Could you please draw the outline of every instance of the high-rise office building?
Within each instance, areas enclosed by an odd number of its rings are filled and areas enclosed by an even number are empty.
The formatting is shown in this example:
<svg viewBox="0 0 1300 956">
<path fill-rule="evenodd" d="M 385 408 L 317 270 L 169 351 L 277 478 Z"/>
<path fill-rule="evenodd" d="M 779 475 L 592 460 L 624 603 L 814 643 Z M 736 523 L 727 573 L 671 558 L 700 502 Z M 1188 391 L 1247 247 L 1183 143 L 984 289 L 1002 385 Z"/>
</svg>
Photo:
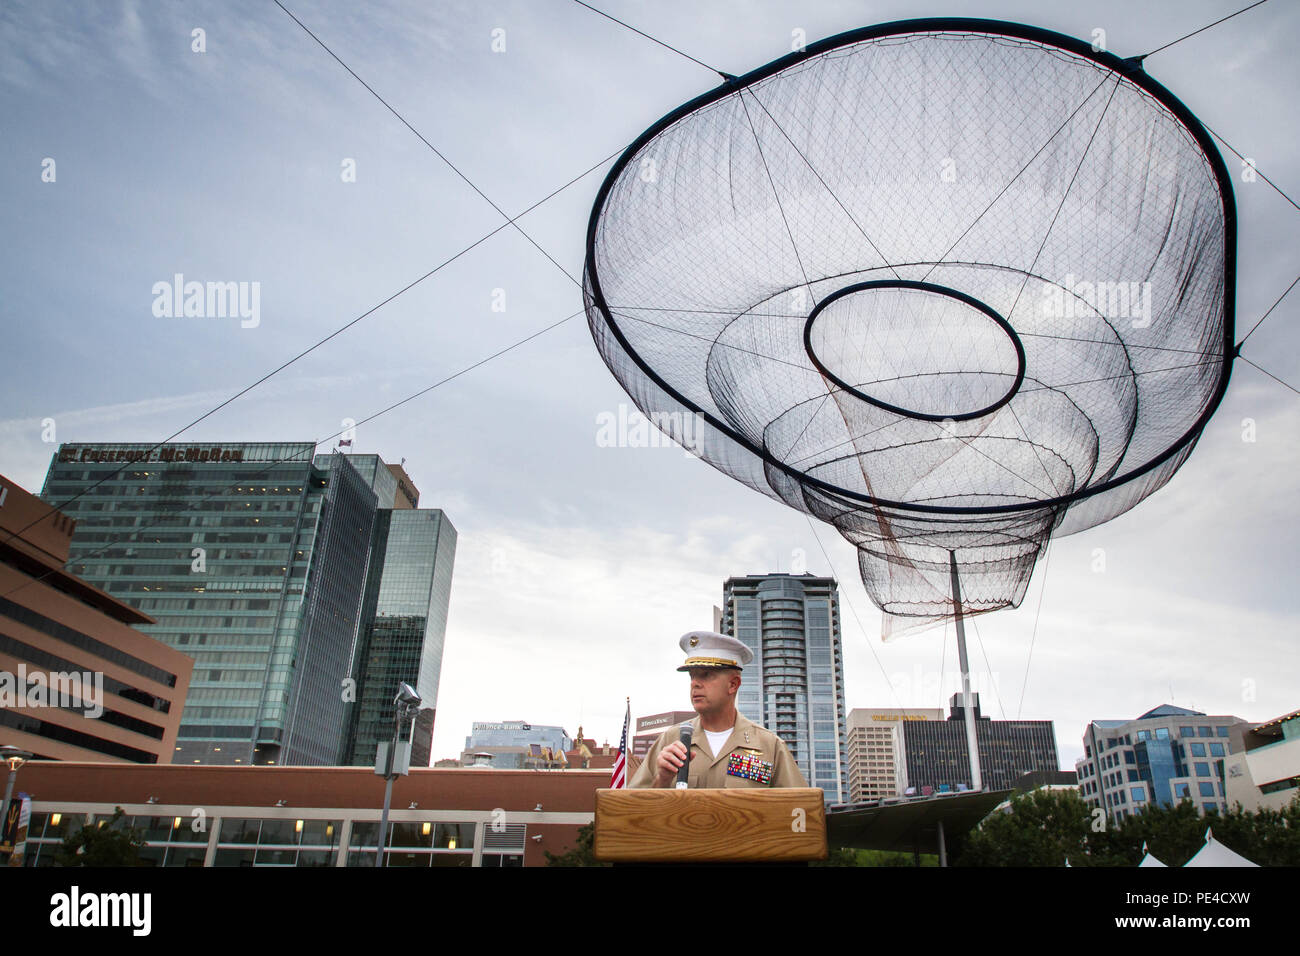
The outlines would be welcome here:
<svg viewBox="0 0 1300 956">
<path fill-rule="evenodd" d="M 743 715 L 777 734 L 785 741 L 810 786 L 822 788 L 829 804 L 844 803 L 848 797 L 846 719 L 837 583 L 834 579 L 803 574 L 771 574 L 728 578 L 724 585 L 721 632 L 738 638 L 754 651 L 754 660 L 743 669 L 738 708 Z"/>
<path fill-rule="evenodd" d="M 75 522 L 0 476 L 0 740 L 48 760 L 172 763 L 183 704 L 194 664 L 193 659 L 142 633 L 138 628 L 153 622 L 150 616 L 64 571 Z"/>
<path fill-rule="evenodd" d="M 432 737 L 449 602 L 457 532 L 440 509 L 419 509 L 419 493 L 402 465 L 386 464 L 378 455 L 316 455 L 314 465 L 327 474 L 333 461 L 346 461 L 376 495 L 378 504 L 373 523 L 366 582 L 352 656 L 355 702 L 348 711 L 340 763 L 368 765 L 375 761 L 378 742 L 392 739 L 396 691 L 401 681 L 414 685 L 423 702 L 410 731 L 412 766 L 429 766 Z"/>
<path fill-rule="evenodd" d="M 1154 803 L 1170 806 L 1184 799 L 1193 801 L 1200 812 L 1226 811 L 1224 766 L 1233 732 L 1248 731 L 1252 725 L 1238 717 L 1226 715 L 1210 716 L 1200 712 L 1167 704 L 1156 707 L 1133 720 L 1099 720 L 1089 723 L 1084 735 L 1084 756 L 1076 762 L 1080 793 L 1090 805 L 1103 808 L 1113 821 L 1137 813 Z"/>
<path fill-rule="evenodd" d="M 992 720 L 981 715 L 979 693 L 972 694 L 981 781 L 984 790 L 1011 789 L 1024 774 L 1036 771 L 1058 771 L 1059 767 L 1053 722 L 1037 720 Z M 959 790 L 971 787 L 971 774 L 962 695 L 958 693 L 950 699 L 950 714 L 947 720 L 905 721 L 901 723 L 907 788 L 922 794 Z"/>
<path fill-rule="evenodd" d="M 378 742 L 391 739 L 395 714 L 394 695 L 400 681 L 412 683 L 423 700 L 412 731 L 411 766 L 429 766 L 432 737 L 448 611 L 457 532 L 441 510 L 412 508 L 379 511 L 375 522 L 367 587 L 363 602 L 356 654 L 356 717 L 349 723 L 345 762 L 354 765 L 374 762 Z"/>
<path fill-rule="evenodd" d="M 914 708 L 905 710 L 896 708 L 854 708 L 848 714 L 848 799 L 851 804 L 903 795 L 908 786 L 903 748 L 902 722 L 921 720 L 938 721 L 944 719 L 941 708 Z"/>
<path fill-rule="evenodd" d="M 42 497 L 52 505 L 68 502 L 66 511 L 78 520 L 68 567 L 120 600 L 152 615 L 157 622 L 142 630 L 196 659 L 173 760 L 186 763 L 337 764 L 345 757 L 349 724 L 361 711 L 344 691 L 354 674 L 376 517 L 397 505 L 402 478 L 375 456 L 316 455 L 313 443 L 250 443 L 217 445 L 61 445 L 48 472 Z"/>
</svg>

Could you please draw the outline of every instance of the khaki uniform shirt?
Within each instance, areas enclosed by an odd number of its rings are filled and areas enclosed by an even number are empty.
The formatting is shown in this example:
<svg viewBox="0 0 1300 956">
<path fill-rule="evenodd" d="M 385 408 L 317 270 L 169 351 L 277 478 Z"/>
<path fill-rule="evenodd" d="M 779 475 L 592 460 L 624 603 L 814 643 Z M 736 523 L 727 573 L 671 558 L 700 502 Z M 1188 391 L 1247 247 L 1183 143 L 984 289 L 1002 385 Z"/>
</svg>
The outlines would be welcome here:
<svg viewBox="0 0 1300 956">
<path fill-rule="evenodd" d="M 712 752 L 698 716 L 691 722 L 693 728 L 688 782 L 690 789 L 713 788 L 753 788 L 757 787 L 790 788 L 804 788 L 808 786 L 783 739 L 737 713 L 735 727 L 717 755 Z M 630 788 L 654 788 L 659 755 L 666 746 L 679 739 L 679 725 L 665 730 L 653 745 L 629 783 Z M 772 780 L 766 785 L 754 780 L 728 774 L 729 757 L 732 753 L 751 754 L 772 765 Z M 675 786 L 675 779 L 668 788 Z"/>
</svg>

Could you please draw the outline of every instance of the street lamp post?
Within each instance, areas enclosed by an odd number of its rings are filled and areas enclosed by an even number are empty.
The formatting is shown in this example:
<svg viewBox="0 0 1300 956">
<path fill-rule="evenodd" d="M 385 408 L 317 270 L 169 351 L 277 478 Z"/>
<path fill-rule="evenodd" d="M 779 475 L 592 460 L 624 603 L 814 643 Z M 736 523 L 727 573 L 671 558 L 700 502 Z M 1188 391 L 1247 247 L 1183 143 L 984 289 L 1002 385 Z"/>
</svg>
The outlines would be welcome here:
<svg viewBox="0 0 1300 956">
<path fill-rule="evenodd" d="M 12 745 L 2 745 L 0 749 L 0 760 L 7 764 L 9 771 L 7 779 L 3 802 L 0 802 L 0 814 L 5 814 L 0 820 L 0 827 L 7 827 L 7 815 L 15 784 L 17 772 L 34 754 Z M 2 839 L 2 831 L 0 831 L 0 839 Z"/>
<path fill-rule="evenodd" d="M 376 773 L 381 772 L 380 762 L 386 780 L 385 793 L 380 825 L 376 861 L 376 867 L 382 867 L 388 832 L 388 821 L 394 779 L 409 772 L 409 758 L 399 764 L 397 755 L 400 739 L 401 726 L 408 718 L 413 722 L 423 700 L 409 683 L 402 682 L 394 700 L 395 712 L 393 738 L 386 755 L 381 752 L 377 761 Z"/>
</svg>

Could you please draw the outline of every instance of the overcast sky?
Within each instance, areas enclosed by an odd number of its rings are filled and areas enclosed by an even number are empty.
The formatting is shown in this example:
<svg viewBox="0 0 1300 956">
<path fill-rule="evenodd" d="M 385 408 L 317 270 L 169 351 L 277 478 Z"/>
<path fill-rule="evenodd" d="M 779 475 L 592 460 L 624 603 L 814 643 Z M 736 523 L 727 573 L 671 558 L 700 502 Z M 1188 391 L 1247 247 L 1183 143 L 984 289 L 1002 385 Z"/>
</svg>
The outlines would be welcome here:
<svg viewBox="0 0 1300 956">
<path fill-rule="evenodd" d="M 496 228 L 502 217 L 274 3 L 31 2 L 0 5 L 0 198 L 6 243 L 0 266 L 5 372 L 0 388 L 0 472 L 38 492 L 54 448 L 42 420 L 53 418 L 57 442 L 158 441 Z M 636 716 L 689 705 L 676 638 L 709 625 L 726 576 L 805 568 L 840 579 L 848 707 L 941 707 L 957 685 L 952 627 L 881 641 L 880 613 L 867 598 L 848 542 L 672 447 L 599 447 L 597 417 L 628 403 L 578 317 L 359 429 L 353 450 L 405 461 L 425 507 L 442 507 L 460 533 L 435 730 L 434 758 L 458 754 L 473 721 L 522 719 L 617 742 L 626 696 Z M 1036 570 L 1022 607 L 979 618 L 969 641 L 986 714 L 1054 720 L 1062 766 L 1072 770 L 1087 720 L 1133 717 L 1163 702 L 1260 721 L 1300 707 L 1297 516 L 1300 396 L 1238 361 L 1226 398 L 1188 462 L 1167 487 L 1112 523 L 1055 542 Z M 290 10 L 504 212 L 514 215 L 624 147 L 668 110 L 716 85 L 717 75 L 567 0 L 363 4 L 284 0 Z M 582 309 L 579 288 L 526 240 L 507 228 L 181 437 L 214 442 L 317 440 Z M 704 2 L 603 0 L 602 8 L 715 67 L 738 75 L 788 52 L 796 28 L 813 40 L 867 24 L 915 16 L 966 15 L 1026 22 L 1090 40 L 1099 27 L 1117 55 L 1142 54 L 1241 7 L 1245 2 Z M 1276 0 L 1147 59 L 1144 68 L 1291 196 L 1300 196 L 1296 108 L 1300 7 Z M 1262 180 L 1244 182 L 1240 163 L 1225 150 L 1240 212 L 1238 338 L 1296 278 L 1300 214 Z M 259 321 L 157 317 L 152 287 L 178 273 L 194 280 L 259 283 Z M 572 276 L 580 276 L 587 218 L 606 163 L 519 223 Z M 1243 353 L 1292 385 L 1300 382 L 1298 291 L 1253 335 Z"/>
</svg>

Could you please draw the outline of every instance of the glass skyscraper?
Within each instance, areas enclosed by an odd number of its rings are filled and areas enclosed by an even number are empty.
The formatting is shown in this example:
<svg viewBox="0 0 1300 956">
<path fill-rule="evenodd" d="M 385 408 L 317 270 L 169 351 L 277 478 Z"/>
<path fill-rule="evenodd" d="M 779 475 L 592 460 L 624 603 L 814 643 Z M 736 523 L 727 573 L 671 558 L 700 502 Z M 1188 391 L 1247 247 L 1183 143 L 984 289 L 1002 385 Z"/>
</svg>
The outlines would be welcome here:
<svg viewBox="0 0 1300 956">
<path fill-rule="evenodd" d="M 394 506 L 397 479 L 377 456 L 316 455 L 313 443 L 249 443 L 245 444 L 109 444 L 60 446 L 47 475 L 42 497 L 77 520 L 67 568 L 116 597 L 152 615 L 158 623 L 140 629 L 196 659 L 173 760 L 177 763 L 335 764 L 341 762 L 358 708 L 345 692 L 345 680 L 354 678 L 376 519 Z"/>
<path fill-rule="evenodd" d="M 743 669 L 737 708 L 743 715 L 777 734 L 785 741 L 810 786 L 822 788 L 829 804 L 847 801 L 847 739 L 837 581 L 808 575 L 773 574 L 728 578 L 723 587 L 722 632 L 738 638 L 754 651 L 754 660 Z"/>
<path fill-rule="evenodd" d="M 392 739 L 395 689 L 402 680 L 414 685 L 423 702 L 413 730 L 411 766 L 430 765 L 433 726 L 446 626 L 457 532 L 441 510 L 431 509 L 381 511 L 376 519 L 371 550 L 371 565 L 358 634 L 356 715 L 349 725 L 344 762 L 352 765 L 373 763 L 378 742 Z"/>
</svg>

